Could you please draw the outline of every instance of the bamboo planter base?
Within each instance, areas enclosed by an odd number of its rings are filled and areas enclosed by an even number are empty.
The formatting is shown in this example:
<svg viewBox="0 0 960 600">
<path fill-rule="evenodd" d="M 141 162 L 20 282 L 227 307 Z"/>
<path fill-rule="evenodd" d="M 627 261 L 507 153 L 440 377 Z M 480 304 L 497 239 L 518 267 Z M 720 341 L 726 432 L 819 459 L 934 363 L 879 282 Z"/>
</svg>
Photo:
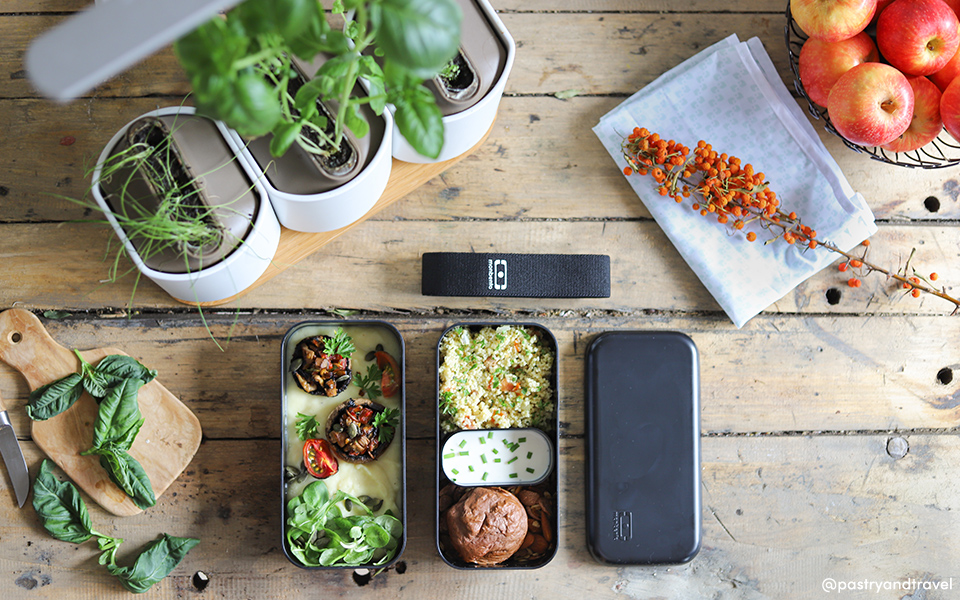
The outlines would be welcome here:
<svg viewBox="0 0 960 600">
<path fill-rule="evenodd" d="M 386 189 L 375 205 L 359 220 L 338 230 L 318 233 L 299 232 L 282 228 L 279 246 L 273 260 L 264 273 L 250 286 L 239 293 L 219 301 L 199 303 L 179 298 L 174 299 L 185 304 L 204 307 L 217 306 L 232 302 L 298 263 L 338 237 L 421 186 L 450 167 L 473 153 L 484 144 L 493 128 L 492 124 L 480 141 L 466 152 L 454 158 L 439 163 L 421 164 L 408 163 L 393 159 L 392 169 Z"/>
</svg>

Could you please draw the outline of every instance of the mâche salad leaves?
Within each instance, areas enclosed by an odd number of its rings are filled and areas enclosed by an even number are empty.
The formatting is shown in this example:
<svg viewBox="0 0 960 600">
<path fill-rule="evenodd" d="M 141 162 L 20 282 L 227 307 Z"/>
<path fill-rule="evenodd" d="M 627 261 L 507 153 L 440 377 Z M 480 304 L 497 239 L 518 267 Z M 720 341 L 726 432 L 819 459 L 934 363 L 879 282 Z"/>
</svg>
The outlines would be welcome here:
<svg viewBox="0 0 960 600">
<path fill-rule="evenodd" d="M 92 447 L 80 454 L 100 456 L 100 464 L 107 472 L 111 480 L 127 494 L 139 508 L 144 509 L 154 505 L 156 500 L 152 485 L 142 465 L 128 453 L 144 422 L 138 403 L 138 394 L 141 387 L 155 378 L 157 373 L 127 355 L 107 355 L 94 366 L 84 359 L 78 351 L 73 350 L 80 361 L 80 370 L 32 392 L 27 407 L 28 415 L 35 420 L 45 420 L 58 415 L 72 406 L 84 390 L 99 402 L 99 410 L 93 433 Z"/>
<path fill-rule="evenodd" d="M 377 516 L 359 499 L 340 490 L 331 497 L 324 482 L 316 481 L 305 488 L 302 494 L 290 500 L 287 505 L 287 524 L 286 539 L 291 553 L 305 566 L 337 566 L 382 565 L 388 563 L 397 553 L 400 546 L 403 528 L 401 521 L 389 513 Z M 337 504 L 349 500 L 352 507 L 364 513 L 359 515 L 344 515 Z"/>
<path fill-rule="evenodd" d="M 117 566 L 116 561 L 116 552 L 124 540 L 105 535 L 95 530 L 85 504 L 75 486 L 68 481 L 61 482 L 53 473 L 50 461 L 45 459 L 41 464 L 40 470 L 33 486 L 33 505 L 43 527 L 55 538 L 62 541 L 79 544 L 96 537 L 101 556 L 99 560 L 120 582 L 126 589 L 136 593 L 142 593 L 167 576 L 199 541 L 193 538 L 183 538 L 162 534 L 139 555 L 131 567 Z"/>
</svg>

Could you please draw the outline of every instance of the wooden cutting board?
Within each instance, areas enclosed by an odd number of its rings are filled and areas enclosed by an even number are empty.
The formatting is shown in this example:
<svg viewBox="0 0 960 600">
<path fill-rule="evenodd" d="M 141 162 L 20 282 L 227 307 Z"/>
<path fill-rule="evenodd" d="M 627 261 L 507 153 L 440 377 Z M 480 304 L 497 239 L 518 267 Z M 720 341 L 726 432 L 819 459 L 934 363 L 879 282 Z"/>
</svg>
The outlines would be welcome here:
<svg viewBox="0 0 960 600">
<path fill-rule="evenodd" d="M 201 428 L 198 419 L 184 404 L 155 379 L 140 389 L 138 399 L 144 423 L 129 452 L 141 463 L 149 478 L 158 499 L 187 466 L 198 449 L 201 438 Z M 93 428 L 98 412 L 97 401 L 85 392 L 71 408 L 47 421 L 32 421 L 32 439 L 74 482 L 107 511 L 120 516 L 129 516 L 143 512 L 109 478 L 106 472 L 100 465 L 98 456 L 80 456 L 81 452 L 92 446 Z M 11 309 L 0 313 L 0 358 L 22 374 L 32 390 L 79 370 L 80 363 L 72 351 L 57 344 L 47 332 L 38 318 L 27 310 Z M 80 352 L 84 359 L 95 366 L 104 356 L 125 353 L 113 348 L 100 348 Z"/>
</svg>

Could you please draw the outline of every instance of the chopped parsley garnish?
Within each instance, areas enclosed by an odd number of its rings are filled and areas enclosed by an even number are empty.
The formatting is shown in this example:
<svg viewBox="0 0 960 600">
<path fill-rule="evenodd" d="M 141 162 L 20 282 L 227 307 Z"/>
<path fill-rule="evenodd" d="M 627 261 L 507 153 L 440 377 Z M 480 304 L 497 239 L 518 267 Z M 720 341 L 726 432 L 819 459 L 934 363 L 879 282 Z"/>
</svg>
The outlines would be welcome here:
<svg viewBox="0 0 960 600">
<path fill-rule="evenodd" d="M 378 430 L 378 440 L 382 443 L 389 443 L 394 437 L 396 429 L 399 423 L 399 410 L 386 408 L 384 411 L 375 414 L 372 425 Z"/>
<path fill-rule="evenodd" d="M 324 351 L 330 355 L 339 355 L 345 357 L 351 356 L 356 349 L 351 337 L 341 327 L 336 330 L 333 336 L 327 336 L 324 340 Z"/>
<path fill-rule="evenodd" d="M 298 436 L 301 441 L 305 441 L 309 439 L 318 439 L 322 437 L 321 433 L 322 431 L 321 425 L 317 420 L 315 416 L 306 415 L 298 412 L 295 424 L 296 431 Z"/>
<path fill-rule="evenodd" d="M 375 399 L 381 396 L 380 382 L 382 377 L 382 372 L 376 364 L 370 364 L 367 368 L 366 376 L 355 371 L 353 379 L 354 383 L 364 391 L 368 398 Z"/>
</svg>

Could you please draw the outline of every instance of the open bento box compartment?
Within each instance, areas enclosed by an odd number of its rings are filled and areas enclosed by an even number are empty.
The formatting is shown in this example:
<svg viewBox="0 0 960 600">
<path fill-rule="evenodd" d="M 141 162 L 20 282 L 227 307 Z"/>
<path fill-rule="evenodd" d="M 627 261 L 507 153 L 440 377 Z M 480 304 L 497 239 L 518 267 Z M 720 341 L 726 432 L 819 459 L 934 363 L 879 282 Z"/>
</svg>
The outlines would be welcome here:
<svg viewBox="0 0 960 600">
<path fill-rule="evenodd" d="M 282 512 L 284 552 L 293 563 L 304 568 L 379 568 L 391 565 L 402 554 L 406 541 L 406 524 L 404 342 L 397 329 L 387 323 L 375 321 L 322 321 L 300 323 L 289 330 L 282 343 Z"/>
<path fill-rule="evenodd" d="M 557 342 L 549 330 L 537 324 L 473 323 L 453 325 L 443 332 L 437 347 L 437 470 L 436 541 L 441 558 L 452 567 L 464 569 L 530 569 L 545 566 L 556 554 L 558 543 L 558 479 L 559 445 Z"/>
</svg>

